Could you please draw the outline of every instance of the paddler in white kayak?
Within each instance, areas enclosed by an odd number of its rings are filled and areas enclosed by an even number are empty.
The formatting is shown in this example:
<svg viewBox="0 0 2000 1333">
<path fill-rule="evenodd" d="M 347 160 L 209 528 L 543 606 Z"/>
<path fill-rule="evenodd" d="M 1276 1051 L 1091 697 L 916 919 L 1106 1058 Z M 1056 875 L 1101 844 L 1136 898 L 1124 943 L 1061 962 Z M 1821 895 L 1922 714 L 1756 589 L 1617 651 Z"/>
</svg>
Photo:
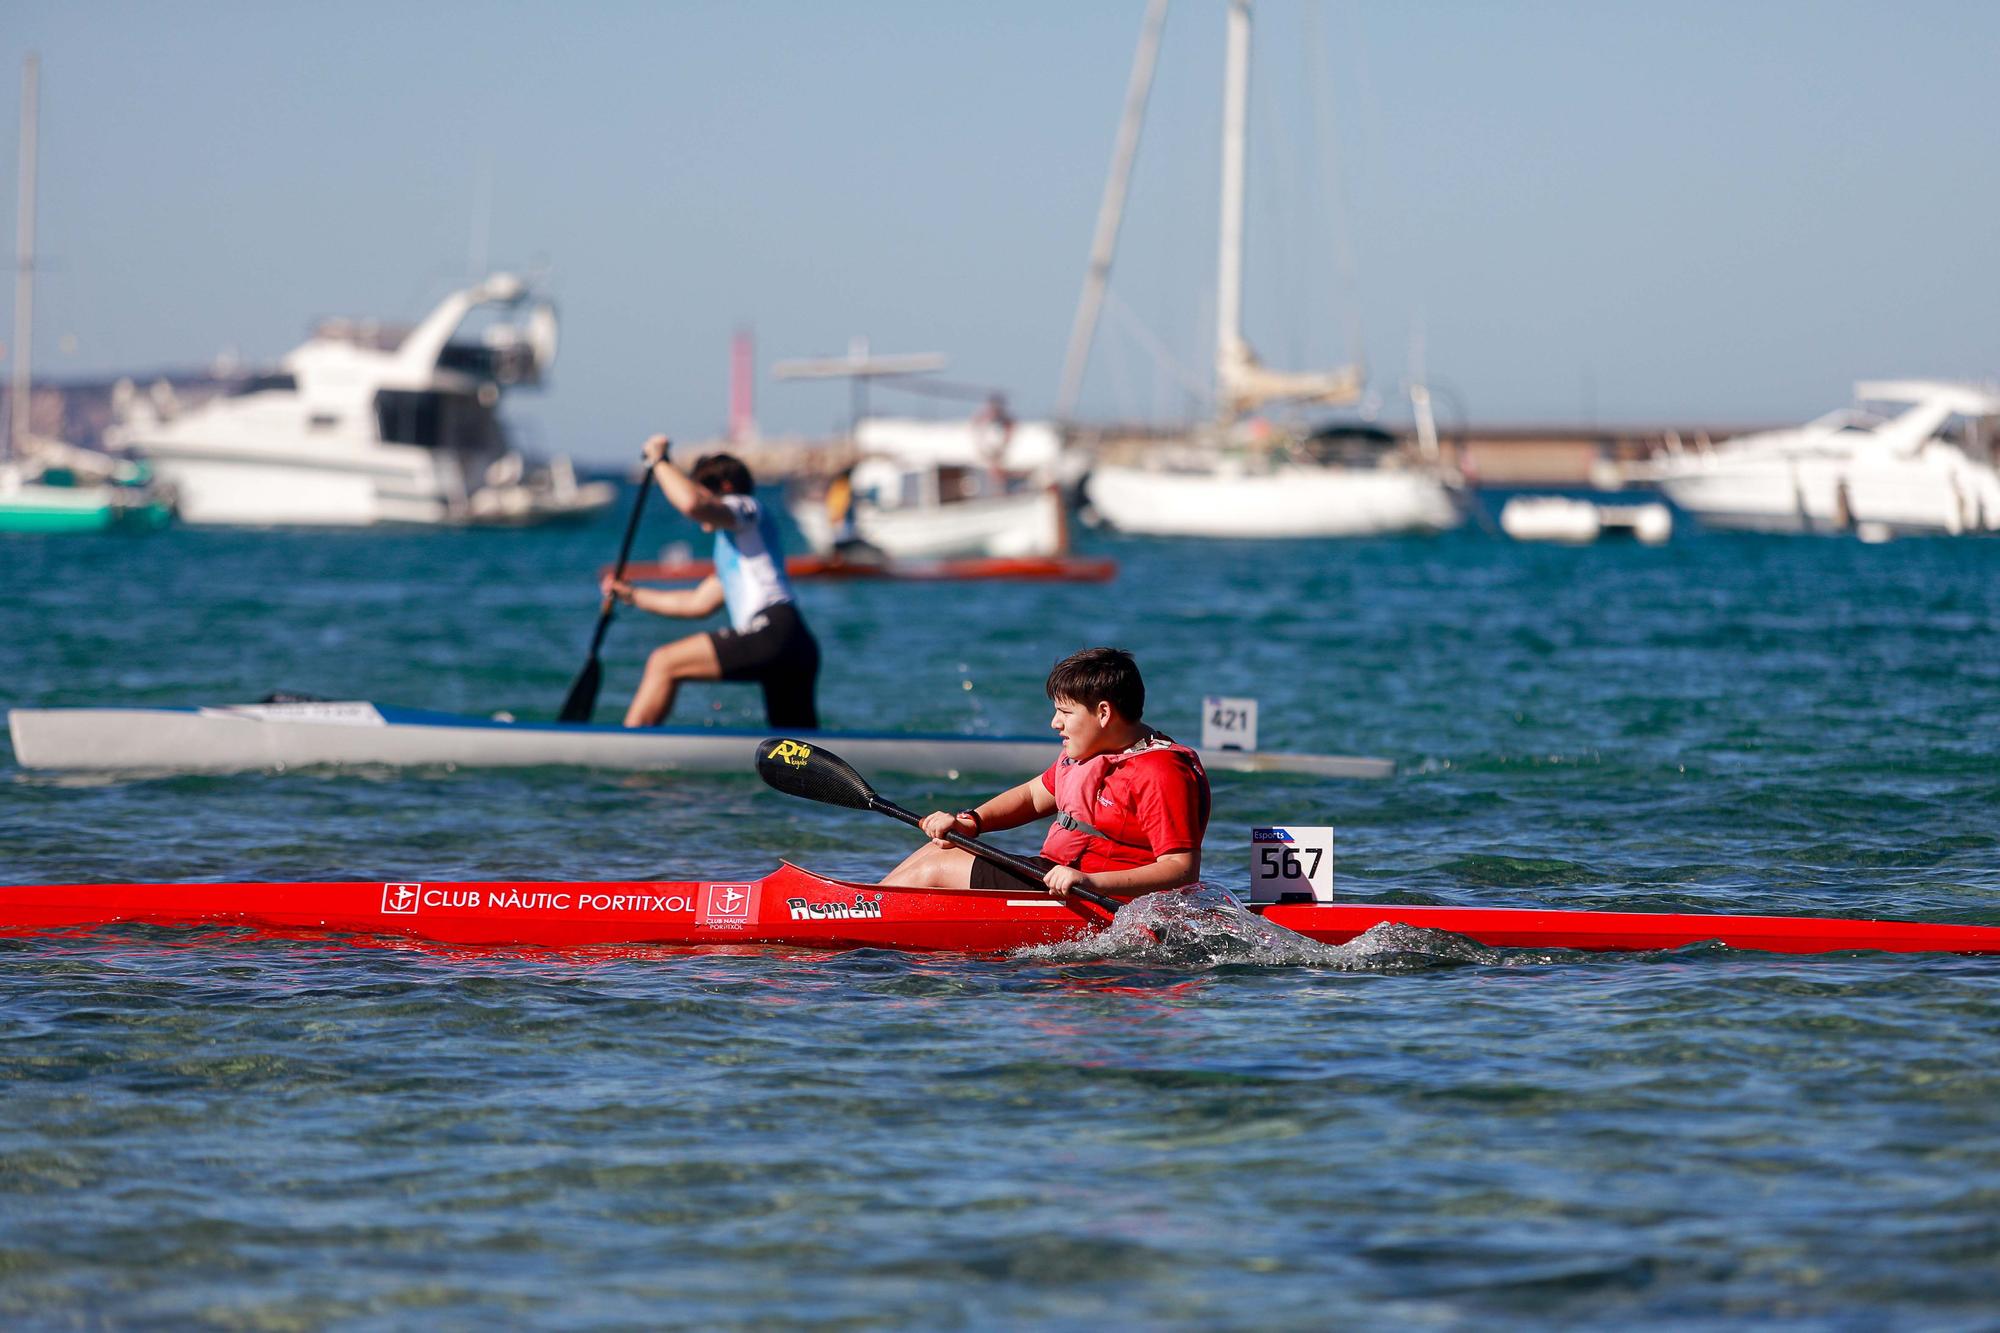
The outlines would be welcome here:
<svg viewBox="0 0 2000 1333">
<path fill-rule="evenodd" d="M 920 825 L 932 841 L 906 858 L 884 881 L 884 885 L 947 888 L 1017 888 L 1015 879 L 941 840 L 946 832 L 974 838 L 1055 815 L 1036 864 L 1044 871 L 1044 885 L 1059 898 L 1078 887 L 1126 899 L 1195 882 L 1200 876 L 1200 849 L 1211 806 L 1209 786 L 1197 753 L 1143 723 L 1144 684 L 1133 656 L 1118 648 L 1095 646 L 1066 657 L 1052 668 L 1044 687 L 1055 709 L 1051 725 L 1062 737 L 1061 755 L 1041 775 L 958 813 L 932 812 Z"/>
<path fill-rule="evenodd" d="M 686 680 L 756 681 L 762 686 L 769 725 L 790 729 L 817 729 L 816 686 L 821 651 L 793 600 L 775 520 L 755 496 L 754 478 L 744 462 L 725 452 L 703 456 L 685 473 L 668 459 L 669 437 L 655 434 L 643 446 L 648 472 L 674 507 L 715 536 L 713 573 L 692 589 L 644 589 L 608 574 L 599 581 L 602 595 L 662 616 L 699 619 L 727 606 L 730 626 L 680 638 L 653 651 L 623 721 L 626 727 L 657 726 L 671 710 L 679 684 Z"/>
</svg>

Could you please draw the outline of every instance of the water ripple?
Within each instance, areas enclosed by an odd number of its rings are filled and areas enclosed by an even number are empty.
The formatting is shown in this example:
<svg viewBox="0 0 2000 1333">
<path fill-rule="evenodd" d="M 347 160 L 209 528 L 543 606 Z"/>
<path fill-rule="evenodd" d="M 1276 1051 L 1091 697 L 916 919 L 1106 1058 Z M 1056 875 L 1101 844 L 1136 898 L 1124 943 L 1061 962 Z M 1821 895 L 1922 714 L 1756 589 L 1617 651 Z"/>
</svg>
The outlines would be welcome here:
<svg viewBox="0 0 2000 1333">
<path fill-rule="evenodd" d="M 1214 895 L 1144 899 L 1108 935 L 997 959 L 605 949 L 563 953 L 128 929 L 0 941 L 0 1318 L 11 1327 L 1047 1327 L 1598 1326 L 1981 1327 L 1991 1322 L 1999 1216 L 2000 974 L 1989 959 L 1753 956 L 1709 946 L 1627 957 L 1501 950 L 1395 925 L 1334 948 L 1279 933 Z M 1108 541 L 1123 576 L 1102 589 L 802 587 L 828 644 L 824 710 L 837 726 L 1040 730 L 1046 665 L 1087 634 L 1132 646 L 1148 667 L 1150 720 L 1192 736 L 1202 693 L 1258 695 L 1267 746 L 1396 757 L 1403 775 L 1388 785 L 1219 776 L 1205 871 L 1220 890 L 1247 884 L 1246 828 L 1273 821 L 1336 826 L 1339 892 L 1391 902 L 2000 920 L 2000 744 L 1980 721 L 2000 710 L 2000 545 L 1699 538 L 1656 549 L 1541 550 L 1460 537 L 1271 547 Z M 243 701 L 279 687 L 450 709 L 549 716 L 577 665 L 616 520 L 566 533 L 164 533 L 144 542 L 10 540 L 0 552 L 0 674 L 10 703 Z M 834 875 L 870 876 L 908 849 L 899 825 L 780 798 L 751 779 L 539 770 L 62 781 L 0 767 L 0 880 L 678 878 L 765 871 L 787 854 Z M 607 641 L 607 710 L 662 630 L 630 619 Z M 959 808 L 971 784 L 883 779 L 884 794 L 916 808 Z M 718 685 L 688 695 L 689 716 L 754 721 L 752 693 Z"/>
</svg>

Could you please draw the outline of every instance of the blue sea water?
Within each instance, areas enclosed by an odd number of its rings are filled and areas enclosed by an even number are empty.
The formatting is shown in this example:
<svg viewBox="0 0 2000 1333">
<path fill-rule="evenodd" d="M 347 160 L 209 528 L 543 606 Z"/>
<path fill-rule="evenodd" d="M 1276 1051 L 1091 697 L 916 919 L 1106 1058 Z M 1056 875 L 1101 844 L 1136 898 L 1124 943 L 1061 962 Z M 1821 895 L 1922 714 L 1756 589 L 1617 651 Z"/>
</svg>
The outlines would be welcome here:
<svg viewBox="0 0 2000 1333">
<path fill-rule="evenodd" d="M 1574 1326 L 1987 1327 L 2000 1320 L 2000 961 L 1932 956 L 1772 957 L 1702 947 L 1651 956 L 1508 952 L 1412 933 L 1298 955 L 1117 945 L 990 959 L 862 953 L 465 953 L 128 929 L 0 942 L 0 1321 L 11 1327 L 1073 1327 Z M 1020 732 L 1046 725 L 1041 679 L 1052 659 L 1091 641 L 1129 646 L 1147 669 L 1150 722 L 1192 737 L 1203 693 L 1257 696 L 1265 748 L 1392 756 L 1402 772 L 1386 784 L 1219 775 L 1206 859 L 1214 883 L 1243 886 L 1252 823 L 1333 824 L 1342 894 L 1415 903 L 1818 913 L 2000 923 L 2000 544 L 1681 536 L 1663 549 L 1518 547 L 1470 531 L 1440 539 L 1272 544 L 1094 540 L 1124 567 L 1112 586 L 805 584 L 800 598 L 828 653 L 821 707 L 829 726 Z M 0 541 L 0 702 L 247 702 L 277 688 L 470 712 L 552 716 L 581 660 L 620 516 L 567 532 L 212 532 Z M 762 873 L 784 856 L 841 876 L 880 873 L 910 846 L 894 822 L 789 800 L 743 778 L 534 771 L 313 772 L 98 783 L 25 774 L 0 750 L 0 880 L 679 878 Z M 670 625 L 625 615 L 607 643 L 606 720 Z M 756 725 L 755 691 L 711 686 L 684 697 L 678 715 Z M 916 809 L 965 805 L 982 787 L 882 777 L 884 793 Z M 657 521 L 641 545 L 690 535 Z"/>
</svg>

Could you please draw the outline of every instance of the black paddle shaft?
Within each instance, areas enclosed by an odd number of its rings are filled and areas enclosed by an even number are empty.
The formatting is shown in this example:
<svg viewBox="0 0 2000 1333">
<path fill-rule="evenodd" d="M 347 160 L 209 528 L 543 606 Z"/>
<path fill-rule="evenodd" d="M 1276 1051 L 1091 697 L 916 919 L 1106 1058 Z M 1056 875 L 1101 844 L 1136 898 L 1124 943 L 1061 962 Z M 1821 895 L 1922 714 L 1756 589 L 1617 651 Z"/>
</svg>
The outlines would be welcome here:
<svg viewBox="0 0 2000 1333">
<path fill-rule="evenodd" d="M 943 836 L 945 841 L 974 855 L 979 856 L 1037 886 L 1043 886 L 1043 872 L 1031 862 L 1000 849 L 954 832 L 948 832 Z M 877 796 L 870 807 L 921 830 L 922 818 L 902 806 Z"/>
<path fill-rule="evenodd" d="M 865 779 L 844 760 L 815 744 L 787 738 L 770 738 L 757 746 L 756 769 L 767 785 L 784 793 L 827 804 L 882 813 L 914 827 L 921 828 L 922 818 L 905 808 L 878 795 Z M 1009 872 L 1043 891 L 1047 891 L 1042 871 L 1035 864 L 982 841 L 948 831 L 944 841 Z M 1079 886 L 1067 893 L 1113 916 L 1121 904 L 1110 898 Z"/>
<path fill-rule="evenodd" d="M 574 680 L 557 719 L 565 723 L 588 722 L 594 710 L 601 682 L 602 670 L 598 655 L 616 606 L 615 598 L 605 598 L 592 638 L 586 663 Z M 629 515 L 613 576 L 614 580 L 622 578 L 648 496 L 653 487 L 653 476 L 650 467 L 642 479 Z"/>
</svg>

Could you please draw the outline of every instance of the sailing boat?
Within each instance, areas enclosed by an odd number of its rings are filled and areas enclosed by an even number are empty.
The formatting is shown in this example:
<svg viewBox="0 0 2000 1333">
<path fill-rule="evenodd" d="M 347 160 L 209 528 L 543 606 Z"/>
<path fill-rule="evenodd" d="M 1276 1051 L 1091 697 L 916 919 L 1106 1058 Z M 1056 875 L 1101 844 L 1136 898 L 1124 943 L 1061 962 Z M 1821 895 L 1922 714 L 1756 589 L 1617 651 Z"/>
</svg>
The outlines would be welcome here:
<svg viewBox="0 0 2000 1333">
<path fill-rule="evenodd" d="M 1421 441 L 1414 452 L 1403 450 L 1385 433 L 1345 432 L 1289 440 L 1245 416 L 1274 401 L 1351 405 L 1361 397 L 1361 374 L 1353 367 L 1323 372 L 1283 372 L 1263 366 L 1242 331 L 1245 167 L 1251 0 L 1232 0 L 1229 6 L 1222 165 L 1216 361 L 1217 421 L 1208 436 L 1175 450 L 1156 451 L 1145 465 L 1099 464 L 1085 481 L 1087 499 L 1100 517 L 1123 532 L 1153 535 L 1220 537 L 1360 536 L 1451 528 L 1463 515 L 1437 453 L 1435 431 L 1421 387 L 1412 393 Z M 1113 237 L 1136 132 L 1130 120 L 1132 106 L 1142 106 L 1151 63 L 1147 42 L 1157 38 L 1158 4 L 1149 19 L 1104 215 L 1072 346 L 1073 363 L 1079 341 L 1086 344 L 1109 265 L 1108 235 Z M 1065 401 L 1073 401 L 1073 384 L 1081 370 L 1066 374 Z"/>
<path fill-rule="evenodd" d="M 130 520 L 154 526 L 167 520 L 169 509 L 143 482 L 144 472 L 137 465 L 33 434 L 31 353 L 39 61 L 30 54 L 24 64 L 20 144 L 15 311 L 8 421 L 0 436 L 0 532 L 60 532 L 99 531 Z"/>
</svg>

